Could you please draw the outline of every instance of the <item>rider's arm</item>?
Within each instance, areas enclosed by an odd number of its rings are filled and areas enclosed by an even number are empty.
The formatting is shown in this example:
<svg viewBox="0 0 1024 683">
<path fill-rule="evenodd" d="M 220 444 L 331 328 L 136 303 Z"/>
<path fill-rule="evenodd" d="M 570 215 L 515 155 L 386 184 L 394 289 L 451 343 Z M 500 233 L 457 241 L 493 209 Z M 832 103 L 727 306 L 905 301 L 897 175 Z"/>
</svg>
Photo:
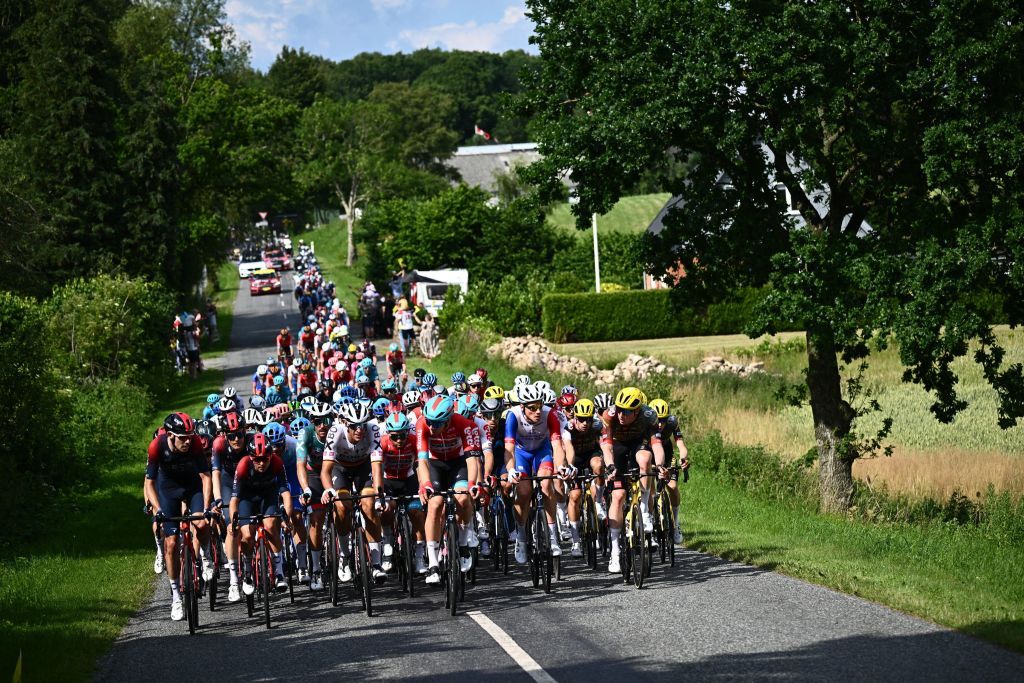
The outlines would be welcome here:
<svg viewBox="0 0 1024 683">
<path fill-rule="evenodd" d="M 601 437 L 599 442 L 605 469 L 614 465 L 614 459 L 612 443 L 611 428 L 610 423 L 605 423 L 602 427 Z"/>
<path fill-rule="evenodd" d="M 155 482 L 159 466 L 158 453 L 158 439 L 154 438 L 151 442 L 148 449 L 148 457 L 146 475 L 144 483 L 144 489 L 146 501 L 153 506 L 155 511 L 159 511 L 159 499 L 157 495 Z"/>
<path fill-rule="evenodd" d="M 553 453 L 553 464 L 556 471 L 566 465 L 566 453 L 561 436 L 561 423 L 553 409 L 548 412 L 547 419 L 547 425 L 549 434 L 549 438 Z"/>
<path fill-rule="evenodd" d="M 296 474 L 300 487 L 304 490 L 309 488 L 306 463 L 307 455 L 306 450 L 307 436 L 302 433 L 297 441 L 296 454 Z"/>
<path fill-rule="evenodd" d="M 655 466 L 661 467 L 665 467 L 665 453 L 663 445 L 661 442 L 660 437 L 655 434 L 651 440 L 651 446 L 654 457 Z"/>
<path fill-rule="evenodd" d="M 677 435 L 675 441 L 678 454 L 678 461 L 681 467 L 685 469 L 689 466 L 688 457 L 688 450 L 681 435 Z"/>
</svg>

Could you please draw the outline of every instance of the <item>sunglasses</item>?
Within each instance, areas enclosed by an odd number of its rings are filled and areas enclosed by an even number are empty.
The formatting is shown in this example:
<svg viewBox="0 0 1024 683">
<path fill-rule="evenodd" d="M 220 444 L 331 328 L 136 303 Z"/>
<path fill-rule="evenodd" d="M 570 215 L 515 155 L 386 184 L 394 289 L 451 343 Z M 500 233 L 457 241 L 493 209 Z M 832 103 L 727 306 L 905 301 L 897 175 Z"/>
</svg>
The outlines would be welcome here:
<svg viewBox="0 0 1024 683">
<path fill-rule="evenodd" d="M 543 405 L 539 403 L 533 403 L 531 404 L 524 404 L 524 409 L 532 411 L 539 411 Z"/>
<path fill-rule="evenodd" d="M 630 409 L 617 409 L 617 414 L 628 417 L 632 415 L 637 411 Z"/>
<path fill-rule="evenodd" d="M 169 433 L 170 437 L 178 441 L 186 441 L 190 439 L 190 435 L 182 435 L 173 433 Z"/>
<path fill-rule="evenodd" d="M 233 440 L 240 439 L 244 437 L 244 432 L 237 431 L 235 432 L 231 432 L 226 435 L 227 440 Z"/>
<path fill-rule="evenodd" d="M 427 425 L 433 428 L 438 428 L 443 427 L 448 424 L 448 419 L 437 421 L 439 420 L 432 420 L 426 419 Z"/>
<path fill-rule="evenodd" d="M 332 422 L 332 418 L 327 417 L 314 421 L 314 423 L 317 426 L 323 427 L 325 426 L 329 427 Z"/>
<path fill-rule="evenodd" d="M 365 424 L 358 424 L 354 425 L 352 424 L 348 424 L 348 429 L 352 431 L 363 430 L 367 429 Z"/>
<path fill-rule="evenodd" d="M 269 456 L 253 456 L 252 461 L 257 464 L 266 464 L 269 460 Z"/>
</svg>

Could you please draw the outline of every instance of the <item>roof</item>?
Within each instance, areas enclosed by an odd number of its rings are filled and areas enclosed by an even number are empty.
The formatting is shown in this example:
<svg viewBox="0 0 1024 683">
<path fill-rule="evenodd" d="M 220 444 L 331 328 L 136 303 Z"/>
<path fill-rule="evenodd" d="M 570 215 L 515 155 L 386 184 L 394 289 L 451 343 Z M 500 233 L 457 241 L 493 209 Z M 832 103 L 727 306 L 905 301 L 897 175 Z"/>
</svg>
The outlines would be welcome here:
<svg viewBox="0 0 1024 683">
<path fill-rule="evenodd" d="M 496 175 L 507 173 L 516 167 L 528 165 L 541 158 L 535 143 L 522 143 L 518 144 L 488 145 L 460 147 L 446 163 L 456 170 L 463 181 L 468 185 L 481 188 L 492 194 L 497 194 Z"/>
</svg>

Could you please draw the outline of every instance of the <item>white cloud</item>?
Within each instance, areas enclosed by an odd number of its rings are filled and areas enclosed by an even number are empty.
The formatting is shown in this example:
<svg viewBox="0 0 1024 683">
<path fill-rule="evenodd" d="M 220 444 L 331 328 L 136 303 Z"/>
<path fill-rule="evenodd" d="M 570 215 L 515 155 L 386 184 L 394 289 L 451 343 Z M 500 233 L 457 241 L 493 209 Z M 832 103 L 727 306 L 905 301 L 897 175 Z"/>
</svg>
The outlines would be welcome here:
<svg viewBox="0 0 1024 683">
<path fill-rule="evenodd" d="M 495 51 L 500 49 L 508 35 L 523 32 L 528 33 L 533 29 L 525 13 L 525 7 L 521 5 L 511 5 L 506 7 L 501 18 L 497 21 L 479 24 L 473 20 L 462 23 L 449 22 L 420 29 L 403 30 L 399 34 L 399 40 L 415 49 L 427 47 L 482 51 Z"/>
<path fill-rule="evenodd" d="M 404 7 L 409 4 L 409 0 L 371 0 L 371 4 L 374 10 L 379 13 Z"/>
<path fill-rule="evenodd" d="M 227 0 L 225 10 L 230 22 L 235 28 L 240 38 L 250 43 L 252 47 L 254 62 L 258 64 L 270 64 L 284 45 L 294 43 L 294 36 L 289 36 L 289 26 L 292 19 L 317 7 L 322 4 L 322 0 Z"/>
</svg>

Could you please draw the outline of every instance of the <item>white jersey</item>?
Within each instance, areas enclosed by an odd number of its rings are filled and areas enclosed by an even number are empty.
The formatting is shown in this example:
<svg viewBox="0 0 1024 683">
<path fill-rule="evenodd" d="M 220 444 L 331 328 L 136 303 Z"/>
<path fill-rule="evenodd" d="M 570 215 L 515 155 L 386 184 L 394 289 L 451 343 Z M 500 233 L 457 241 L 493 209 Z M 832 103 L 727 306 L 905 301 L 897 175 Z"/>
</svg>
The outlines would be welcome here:
<svg viewBox="0 0 1024 683">
<path fill-rule="evenodd" d="M 333 424 L 327 435 L 326 442 L 328 446 L 323 455 L 324 461 L 334 462 L 336 466 L 353 467 L 366 463 L 372 456 L 380 454 L 380 430 L 376 423 L 371 421 L 366 426 L 362 439 L 355 443 L 349 441 L 349 431 L 346 425 L 339 423 Z"/>
<path fill-rule="evenodd" d="M 493 450 L 493 441 L 489 433 L 486 422 L 480 416 L 474 416 L 473 419 L 480 433 L 481 446 L 483 451 Z"/>
<path fill-rule="evenodd" d="M 515 447 L 532 452 L 545 446 L 549 440 L 561 440 L 562 425 L 557 416 L 557 412 L 546 406 L 542 406 L 537 422 L 532 424 L 525 420 L 522 405 L 513 408 L 508 412 L 505 423 L 506 427 L 505 438 L 506 443 L 513 442 Z"/>
</svg>

